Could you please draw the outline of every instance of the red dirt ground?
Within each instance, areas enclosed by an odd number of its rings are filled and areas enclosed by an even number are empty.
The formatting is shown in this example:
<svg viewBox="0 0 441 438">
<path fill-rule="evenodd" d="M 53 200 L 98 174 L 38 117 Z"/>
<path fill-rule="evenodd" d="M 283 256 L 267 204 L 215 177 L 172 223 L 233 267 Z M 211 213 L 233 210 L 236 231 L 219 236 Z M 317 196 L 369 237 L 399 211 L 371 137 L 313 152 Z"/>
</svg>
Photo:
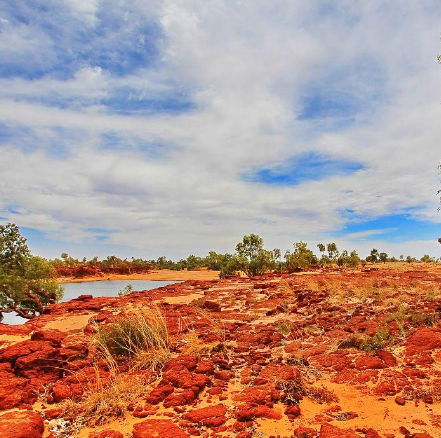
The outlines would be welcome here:
<svg viewBox="0 0 441 438">
<path fill-rule="evenodd" d="M 208 437 L 385 438 L 436 438 L 441 436 L 441 267 L 434 265 L 396 263 L 359 270 L 317 270 L 299 274 L 267 275 L 254 279 L 241 278 L 189 281 L 119 298 L 93 298 L 85 296 L 69 302 L 50 306 L 45 314 L 19 328 L 0 324 L 0 412 L 0 430 L 3 438 L 79 437 L 86 438 Z M 81 400 L 97 373 L 90 343 L 95 324 L 105 325 L 136 309 L 151 308 L 153 302 L 159 304 L 172 338 L 172 353 L 164 367 L 140 372 L 140 394 L 120 418 L 110 418 L 108 423 L 91 427 L 60 416 L 67 400 Z M 99 372 L 105 378 L 107 371 L 103 366 Z"/>
</svg>

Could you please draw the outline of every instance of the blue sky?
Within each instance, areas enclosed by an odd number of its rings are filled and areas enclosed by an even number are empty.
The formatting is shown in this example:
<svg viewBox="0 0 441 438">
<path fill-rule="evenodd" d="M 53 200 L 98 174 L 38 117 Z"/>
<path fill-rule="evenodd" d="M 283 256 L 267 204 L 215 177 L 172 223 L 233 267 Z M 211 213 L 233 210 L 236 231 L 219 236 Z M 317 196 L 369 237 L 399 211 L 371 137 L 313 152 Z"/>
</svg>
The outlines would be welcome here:
<svg viewBox="0 0 441 438">
<path fill-rule="evenodd" d="M 32 0 L 25 2 L 2 2 L 0 11 L 0 218 L 18 223 L 35 253 L 54 258 L 64 251 L 79 257 L 112 254 L 153 258 L 164 254 L 178 259 L 191 253 L 203 255 L 209 250 L 231 251 L 244 234 L 259 233 L 269 247 L 289 248 L 294 241 L 305 240 L 315 246 L 318 242 L 336 241 L 340 246 L 367 254 L 373 246 L 393 254 L 440 255 L 441 215 L 437 210 L 436 190 L 441 183 L 436 169 L 440 159 L 440 67 L 435 60 L 441 49 L 439 42 L 439 1 L 374 0 L 367 2 L 313 0 L 305 2 L 259 0 L 252 2 L 197 0 L 134 1 L 98 0 Z"/>
</svg>

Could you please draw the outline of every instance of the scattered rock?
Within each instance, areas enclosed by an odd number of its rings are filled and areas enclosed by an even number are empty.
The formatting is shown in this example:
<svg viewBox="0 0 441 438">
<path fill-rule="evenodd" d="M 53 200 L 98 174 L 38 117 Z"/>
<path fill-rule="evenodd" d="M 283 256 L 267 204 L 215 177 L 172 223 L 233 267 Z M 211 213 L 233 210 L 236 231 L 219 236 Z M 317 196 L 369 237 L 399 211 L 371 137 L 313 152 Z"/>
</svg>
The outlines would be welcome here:
<svg viewBox="0 0 441 438">
<path fill-rule="evenodd" d="M 405 399 L 402 397 L 396 397 L 395 399 L 395 403 L 401 406 L 404 406 L 406 403 Z"/>
</svg>

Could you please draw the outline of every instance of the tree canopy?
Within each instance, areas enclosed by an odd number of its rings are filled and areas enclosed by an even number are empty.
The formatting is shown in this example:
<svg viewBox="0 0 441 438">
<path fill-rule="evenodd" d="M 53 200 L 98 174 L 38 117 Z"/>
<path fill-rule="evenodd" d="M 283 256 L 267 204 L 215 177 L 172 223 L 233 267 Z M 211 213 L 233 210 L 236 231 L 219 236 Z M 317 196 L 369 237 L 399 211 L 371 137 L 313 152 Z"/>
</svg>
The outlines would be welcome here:
<svg viewBox="0 0 441 438">
<path fill-rule="evenodd" d="M 58 284 L 55 277 L 55 272 L 50 263 L 42 258 L 33 256 L 26 243 L 26 239 L 20 234 L 19 229 L 15 224 L 0 225 L 0 321 L 4 313 L 15 312 L 23 318 L 31 319 L 44 311 L 45 306 L 57 302 L 62 296 L 62 289 Z"/>
</svg>

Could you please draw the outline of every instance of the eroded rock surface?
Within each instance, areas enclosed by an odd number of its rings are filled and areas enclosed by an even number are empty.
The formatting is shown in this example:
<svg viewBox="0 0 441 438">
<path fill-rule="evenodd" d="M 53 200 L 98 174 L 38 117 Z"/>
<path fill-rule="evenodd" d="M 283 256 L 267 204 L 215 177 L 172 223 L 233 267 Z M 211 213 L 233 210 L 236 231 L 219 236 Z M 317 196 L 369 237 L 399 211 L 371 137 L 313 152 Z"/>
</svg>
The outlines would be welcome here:
<svg viewBox="0 0 441 438">
<path fill-rule="evenodd" d="M 235 277 L 210 281 L 190 281 L 117 298 L 95 298 L 85 295 L 69 302 L 50 306 L 45 314 L 21 327 L 11 328 L 0 324 L 0 390 L 0 425 L 17 423 L 4 438 L 42 437 L 44 424 L 39 410 L 47 421 L 45 438 L 51 430 L 56 438 L 54 423 L 63 419 L 60 402 L 69 399 L 80 402 L 89 384 L 98 376 L 89 343 L 97 324 L 104 326 L 136 309 L 159 304 L 173 340 L 170 358 L 162 368 L 142 371 L 142 395 L 127 407 L 126 419 L 106 430 L 105 426 L 85 435 L 95 438 L 126 438 L 133 432 L 133 438 L 209 436 L 214 437 L 348 438 L 441 437 L 441 269 L 409 266 L 404 269 L 399 263 L 400 268 L 382 267 L 376 270 L 338 270 L 324 269 L 298 274 L 270 274 L 251 279 Z M 98 371 L 100 379 L 109 379 L 109 371 L 103 365 Z"/>
</svg>

